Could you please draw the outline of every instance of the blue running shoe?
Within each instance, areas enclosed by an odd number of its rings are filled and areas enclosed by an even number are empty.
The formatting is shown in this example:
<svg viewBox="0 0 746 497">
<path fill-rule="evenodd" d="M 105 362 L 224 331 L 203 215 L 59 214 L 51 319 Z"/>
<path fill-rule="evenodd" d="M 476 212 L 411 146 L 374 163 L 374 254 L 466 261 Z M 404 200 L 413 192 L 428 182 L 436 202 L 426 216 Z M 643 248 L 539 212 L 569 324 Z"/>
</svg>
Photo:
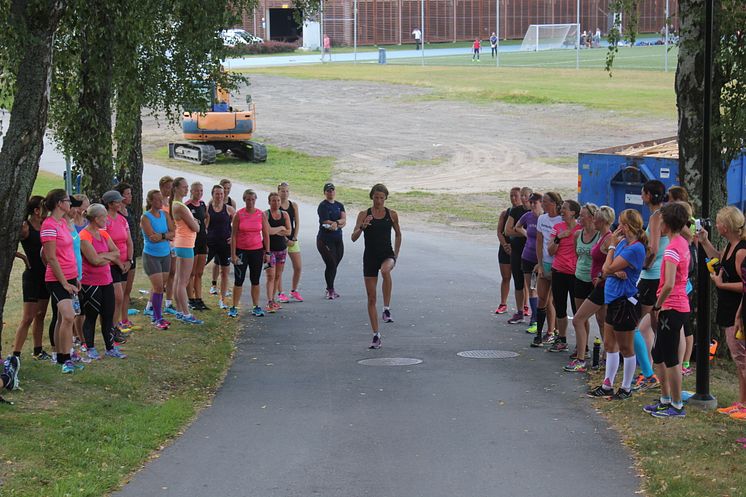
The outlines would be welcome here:
<svg viewBox="0 0 746 497">
<path fill-rule="evenodd" d="M 179 313 L 175 307 L 172 304 L 164 307 L 164 312 L 167 313 L 175 315 L 178 315 Z"/>
<path fill-rule="evenodd" d="M 143 312 L 144 315 L 147 316 L 154 316 L 154 313 L 152 308 L 148 309 L 146 308 Z"/>
<path fill-rule="evenodd" d="M 76 368 L 73 362 L 68 360 L 62 366 L 62 373 L 65 374 L 71 374 L 75 372 Z"/>
<path fill-rule="evenodd" d="M 256 317 L 264 317 L 265 315 L 265 313 L 263 309 L 259 306 L 255 306 L 252 310 L 252 314 Z"/>
<path fill-rule="evenodd" d="M 684 408 L 678 409 L 672 405 L 668 405 L 666 409 L 658 410 L 651 412 L 650 414 L 655 417 L 662 418 L 683 418 L 686 414 Z"/>
<path fill-rule="evenodd" d="M 93 348 L 88 349 L 87 354 L 89 359 L 94 360 L 100 360 L 101 358 L 100 354 L 98 352 L 95 347 L 91 347 Z"/>
<path fill-rule="evenodd" d="M 238 316 L 238 309 L 235 307 L 230 307 L 228 311 L 228 317 L 235 318 Z"/>
<path fill-rule="evenodd" d="M 651 414 L 655 412 L 667 410 L 670 406 L 670 404 L 666 403 L 656 402 L 656 403 L 648 405 L 643 406 L 643 411 L 649 414 Z"/>
<path fill-rule="evenodd" d="M 105 356 L 108 357 L 114 358 L 123 359 L 127 358 L 127 355 L 121 352 L 119 348 L 115 346 L 110 350 L 105 351 Z"/>
<path fill-rule="evenodd" d="M 19 388 L 18 374 L 20 367 L 20 358 L 15 356 L 11 355 L 4 362 L 4 371 L 10 378 L 9 384 L 5 385 L 5 388 L 9 390 L 15 390 Z"/>
<path fill-rule="evenodd" d="M 196 318 L 194 315 L 190 314 L 188 315 L 184 315 L 183 317 L 183 321 L 188 324 L 201 325 L 205 322 L 204 321 Z"/>
</svg>

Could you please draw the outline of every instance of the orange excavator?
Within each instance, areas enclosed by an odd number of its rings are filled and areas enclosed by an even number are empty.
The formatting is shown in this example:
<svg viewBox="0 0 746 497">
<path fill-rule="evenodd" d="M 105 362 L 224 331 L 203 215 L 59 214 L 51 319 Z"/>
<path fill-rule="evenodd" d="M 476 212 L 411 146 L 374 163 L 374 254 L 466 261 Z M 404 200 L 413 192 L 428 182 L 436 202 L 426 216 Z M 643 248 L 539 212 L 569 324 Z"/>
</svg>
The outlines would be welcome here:
<svg viewBox="0 0 746 497">
<path fill-rule="evenodd" d="M 250 95 L 247 99 L 247 110 L 238 110 L 232 107 L 230 93 L 221 88 L 216 84 L 210 84 L 210 106 L 207 112 L 184 111 L 182 119 L 182 130 L 184 139 L 189 141 L 169 144 L 169 157 L 175 159 L 197 164 L 211 164 L 215 162 L 218 153 L 228 153 L 240 159 L 256 163 L 266 161 L 267 153 L 265 145 L 251 140 L 256 128 L 256 111 Z"/>
</svg>

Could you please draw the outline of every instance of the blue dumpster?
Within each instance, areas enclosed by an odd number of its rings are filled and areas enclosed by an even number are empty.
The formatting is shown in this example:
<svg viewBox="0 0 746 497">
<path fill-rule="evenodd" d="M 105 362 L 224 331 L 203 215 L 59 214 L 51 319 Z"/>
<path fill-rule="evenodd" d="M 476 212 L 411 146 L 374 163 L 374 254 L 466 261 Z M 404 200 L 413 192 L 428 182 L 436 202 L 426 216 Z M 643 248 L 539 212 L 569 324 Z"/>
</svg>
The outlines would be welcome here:
<svg viewBox="0 0 746 497">
<path fill-rule="evenodd" d="M 650 213 L 643 204 L 641 196 L 642 185 L 649 180 L 658 179 L 668 188 L 679 184 L 678 145 L 675 137 L 655 140 L 594 151 L 579 154 L 578 169 L 578 201 L 582 204 L 588 202 L 613 207 L 617 213 L 630 208 L 640 211 L 646 224 Z M 746 155 L 741 155 L 730 164 L 727 175 L 728 203 L 736 206 L 743 210 L 746 205 Z"/>
</svg>

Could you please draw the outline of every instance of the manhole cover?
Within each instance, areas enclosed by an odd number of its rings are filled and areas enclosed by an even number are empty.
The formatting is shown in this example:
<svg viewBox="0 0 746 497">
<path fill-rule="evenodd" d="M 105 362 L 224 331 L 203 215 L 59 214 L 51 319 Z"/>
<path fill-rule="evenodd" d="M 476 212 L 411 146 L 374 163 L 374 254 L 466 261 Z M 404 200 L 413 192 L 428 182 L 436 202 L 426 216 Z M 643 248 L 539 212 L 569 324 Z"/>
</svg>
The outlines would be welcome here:
<svg viewBox="0 0 746 497">
<path fill-rule="evenodd" d="M 409 366 L 419 364 L 423 362 L 422 360 L 414 358 L 372 358 L 358 361 L 358 363 L 362 365 L 373 366 Z"/>
<path fill-rule="evenodd" d="M 464 351 L 457 353 L 458 356 L 467 358 L 486 359 L 500 359 L 517 357 L 519 354 L 511 351 L 493 350 L 471 350 L 469 351 Z"/>
</svg>

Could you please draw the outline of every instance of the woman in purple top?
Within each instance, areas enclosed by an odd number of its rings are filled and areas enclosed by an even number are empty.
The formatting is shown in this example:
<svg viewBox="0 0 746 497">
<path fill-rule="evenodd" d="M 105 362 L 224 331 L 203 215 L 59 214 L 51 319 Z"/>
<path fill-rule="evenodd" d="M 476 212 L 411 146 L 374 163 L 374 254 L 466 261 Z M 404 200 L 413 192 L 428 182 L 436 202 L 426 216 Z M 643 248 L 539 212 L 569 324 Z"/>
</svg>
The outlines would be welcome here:
<svg viewBox="0 0 746 497">
<path fill-rule="evenodd" d="M 529 198 L 529 205 L 531 210 L 523 215 L 515 225 L 514 229 L 527 239 L 521 255 L 521 267 L 523 274 L 525 285 L 529 290 L 529 303 L 531 310 L 530 324 L 527 333 L 535 333 L 537 325 L 536 320 L 538 301 L 538 297 L 536 291 L 536 285 L 531 286 L 531 281 L 532 275 L 535 271 L 537 262 L 536 252 L 537 232 L 536 228 L 538 216 L 543 213 L 541 203 L 542 193 L 532 193 Z"/>
</svg>

